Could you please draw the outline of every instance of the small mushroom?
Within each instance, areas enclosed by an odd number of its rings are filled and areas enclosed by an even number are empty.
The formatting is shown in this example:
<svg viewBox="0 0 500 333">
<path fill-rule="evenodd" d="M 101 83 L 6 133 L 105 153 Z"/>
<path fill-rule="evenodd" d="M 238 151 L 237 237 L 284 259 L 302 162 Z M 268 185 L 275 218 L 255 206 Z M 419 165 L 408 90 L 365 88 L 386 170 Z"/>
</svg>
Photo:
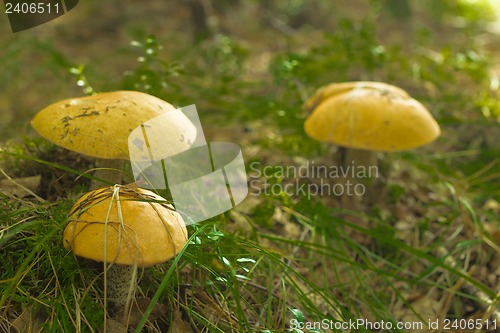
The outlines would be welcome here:
<svg viewBox="0 0 500 333">
<path fill-rule="evenodd" d="M 166 203 L 165 199 L 148 190 L 116 185 L 112 187 L 101 188 L 84 194 L 74 205 L 69 214 L 69 220 L 63 232 L 63 245 L 77 256 L 97 261 L 104 262 L 106 298 L 113 304 L 116 309 L 124 309 L 127 314 L 137 286 L 137 267 L 147 267 L 164 262 L 176 256 L 187 242 L 188 237 L 186 227 L 181 215 Z"/>
<path fill-rule="evenodd" d="M 440 135 L 440 127 L 427 109 L 419 102 L 409 96 L 407 92 L 397 87 L 381 82 L 347 82 L 343 83 L 334 83 L 321 88 L 305 102 L 304 108 L 309 114 L 304 126 L 307 134 L 318 141 L 327 142 L 332 142 L 342 147 L 339 166 L 344 168 L 377 166 L 376 152 L 388 152 L 409 150 L 430 143 Z"/>
<path fill-rule="evenodd" d="M 172 105 L 156 97 L 138 91 L 115 91 L 59 101 L 46 107 L 35 115 L 31 122 L 34 129 L 41 135 L 51 142 L 68 149 L 98 159 L 97 163 L 98 169 L 95 176 L 112 184 L 120 184 L 122 179 L 121 168 L 123 160 L 129 160 L 128 137 L 135 128 L 152 119 L 175 109 Z M 182 115 L 175 117 L 175 123 L 163 125 L 157 133 L 157 137 L 152 139 L 158 140 L 169 149 L 165 150 L 166 155 L 158 158 L 165 158 L 173 154 L 187 150 L 196 137 L 196 128 L 189 119 Z M 91 190 L 103 185 L 98 182 L 92 182 Z"/>
</svg>

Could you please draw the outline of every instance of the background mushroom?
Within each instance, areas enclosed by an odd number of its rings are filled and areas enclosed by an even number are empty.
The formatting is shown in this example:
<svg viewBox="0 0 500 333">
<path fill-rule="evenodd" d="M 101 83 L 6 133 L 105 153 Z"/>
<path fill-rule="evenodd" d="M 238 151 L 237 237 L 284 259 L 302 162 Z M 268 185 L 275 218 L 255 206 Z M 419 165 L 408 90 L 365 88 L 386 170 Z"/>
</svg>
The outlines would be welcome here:
<svg viewBox="0 0 500 333">
<path fill-rule="evenodd" d="M 122 160 L 129 160 L 128 136 L 135 128 L 150 120 L 167 112 L 175 110 L 172 105 L 156 97 L 141 92 L 131 91 L 117 91 L 76 98 L 66 99 L 48 106 L 36 114 L 31 123 L 34 129 L 41 135 L 51 142 L 68 149 L 89 156 L 98 158 L 97 164 L 98 168 L 95 176 L 112 184 L 120 184 L 122 179 Z M 189 119 L 182 115 L 175 117 L 176 122 L 172 124 L 166 124 L 157 134 L 163 144 L 170 147 L 169 154 L 174 154 L 189 149 L 191 144 L 196 139 L 196 128 Z M 99 182 L 93 181 L 91 185 L 91 190 L 103 186 Z M 169 156 L 158 156 L 162 159 Z"/>
<path fill-rule="evenodd" d="M 114 305 L 116 309 L 124 308 L 127 315 L 137 284 L 137 267 L 147 267 L 167 261 L 176 255 L 187 242 L 188 237 L 186 227 L 181 215 L 174 210 L 171 206 L 165 203 L 165 199 L 148 190 L 115 185 L 116 186 L 98 189 L 85 194 L 76 202 L 69 214 L 69 220 L 64 230 L 64 247 L 72 250 L 75 255 L 97 261 L 104 262 L 106 296 Z"/>
<path fill-rule="evenodd" d="M 346 158 L 343 162 L 349 163 L 353 160 L 363 166 L 375 162 L 373 151 L 400 151 L 412 149 L 429 143 L 436 139 L 440 134 L 439 126 L 427 109 L 421 103 L 410 97 L 403 89 L 381 82 L 348 82 L 344 83 L 334 83 L 321 88 L 305 102 L 304 108 L 310 113 L 305 123 L 305 131 L 311 137 L 322 142 L 332 142 L 347 149 Z"/>
<path fill-rule="evenodd" d="M 332 142 L 341 147 L 339 151 L 337 164 L 353 183 L 359 182 L 352 178 L 351 167 L 355 170 L 355 175 L 362 167 L 367 172 L 369 167 L 377 167 L 377 159 L 376 152 L 387 152 L 409 150 L 430 143 L 440 135 L 440 129 L 438 124 L 427 109 L 420 102 L 410 97 L 403 89 L 381 82 L 347 82 L 343 83 L 335 83 L 322 87 L 311 97 L 306 101 L 304 108 L 309 114 L 304 126 L 307 134 L 318 141 L 327 142 Z"/>
</svg>

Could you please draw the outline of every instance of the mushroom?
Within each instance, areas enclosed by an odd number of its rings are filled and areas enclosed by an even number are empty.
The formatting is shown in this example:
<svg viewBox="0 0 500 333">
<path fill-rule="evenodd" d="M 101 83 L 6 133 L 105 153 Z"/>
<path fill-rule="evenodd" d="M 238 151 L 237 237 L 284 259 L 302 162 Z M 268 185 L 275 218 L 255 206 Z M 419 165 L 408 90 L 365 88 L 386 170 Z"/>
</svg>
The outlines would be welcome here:
<svg viewBox="0 0 500 333">
<path fill-rule="evenodd" d="M 118 309 L 124 309 L 126 314 L 134 295 L 137 284 L 137 267 L 143 268 L 162 263 L 176 256 L 187 242 L 188 237 L 185 223 L 180 214 L 173 209 L 163 198 L 148 190 L 126 186 L 114 185 L 116 186 L 97 189 L 84 194 L 74 205 L 69 214 L 69 219 L 63 233 L 63 244 L 66 249 L 70 249 L 77 256 L 104 263 L 105 291 L 105 304 L 108 300 Z"/>
<path fill-rule="evenodd" d="M 120 184 L 122 179 L 121 168 L 123 161 L 129 159 L 128 137 L 133 130 L 149 120 L 176 110 L 172 105 L 156 97 L 138 91 L 114 91 L 116 92 L 101 93 L 90 96 L 62 100 L 48 106 L 36 114 L 30 123 L 37 132 L 48 140 L 60 146 L 79 153 L 96 158 L 98 168 L 95 177 L 113 184 Z M 181 114 L 174 118 L 174 123 L 166 124 L 156 131 L 157 137 L 149 139 L 159 140 L 166 147 L 165 156 L 156 156 L 161 159 L 169 156 L 189 149 L 196 136 L 196 128 L 187 117 Z M 93 181 L 90 189 L 95 189 L 103 185 Z"/>
<path fill-rule="evenodd" d="M 397 87 L 381 82 L 370 82 L 356 82 L 334 83 L 323 87 L 316 91 L 314 95 L 307 100 L 304 107 L 309 114 L 304 126 L 307 134 L 318 141 L 327 142 L 332 142 L 344 148 L 339 151 L 345 154 L 341 160 L 342 172 L 349 174 L 348 169 L 362 167 L 377 166 L 375 151 L 386 152 L 409 150 L 430 143 L 440 135 L 440 129 L 438 124 L 427 109 L 419 102 L 409 96 L 407 92 Z"/>
</svg>

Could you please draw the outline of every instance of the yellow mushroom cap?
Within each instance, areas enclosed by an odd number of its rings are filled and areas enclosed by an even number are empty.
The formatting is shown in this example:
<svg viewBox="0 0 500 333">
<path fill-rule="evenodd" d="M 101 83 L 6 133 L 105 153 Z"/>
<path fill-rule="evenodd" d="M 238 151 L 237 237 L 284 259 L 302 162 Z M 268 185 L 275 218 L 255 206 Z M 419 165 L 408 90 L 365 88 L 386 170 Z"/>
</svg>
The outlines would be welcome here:
<svg viewBox="0 0 500 333">
<path fill-rule="evenodd" d="M 165 199 L 148 190 L 123 186 L 117 186 L 98 189 L 85 194 L 76 202 L 69 214 L 69 221 L 63 232 L 64 239 L 63 244 L 65 248 L 70 249 L 78 256 L 99 261 L 124 265 L 134 265 L 145 267 L 165 262 L 175 256 L 186 243 L 188 238 L 185 224 L 180 214 L 169 205 L 164 203 Z"/>
<path fill-rule="evenodd" d="M 63 100 L 48 106 L 36 114 L 31 123 L 34 129 L 41 135 L 51 142 L 68 149 L 89 156 L 107 159 L 129 159 L 128 139 L 129 135 L 135 128 L 152 119 L 169 111 L 175 110 L 174 106 L 156 97 L 141 92 L 131 91 L 117 91 L 113 92 L 102 93 L 84 97 Z M 174 132 L 171 128 L 165 130 L 178 133 L 185 133 L 184 137 L 191 138 L 191 143 L 196 136 L 196 128 L 187 118 L 183 118 L 181 123 L 169 125 L 179 127 Z M 177 153 L 189 149 L 189 143 L 186 139 L 185 142 L 175 142 L 178 147 L 173 148 Z"/>
<path fill-rule="evenodd" d="M 311 137 L 319 141 L 332 142 L 340 146 L 365 150 L 384 151 L 399 151 L 411 149 L 430 143 L 440 135 L 440 129 L 438 124 L 427 109 L 421 103 L 410 97 L 403 89 L 381 82 L 347 82 L 345 83 L 334 83 L 321 88 L 305 103 L 304 107 L 311 112 L 305 123 L 305 131 Z"/>
</svg>

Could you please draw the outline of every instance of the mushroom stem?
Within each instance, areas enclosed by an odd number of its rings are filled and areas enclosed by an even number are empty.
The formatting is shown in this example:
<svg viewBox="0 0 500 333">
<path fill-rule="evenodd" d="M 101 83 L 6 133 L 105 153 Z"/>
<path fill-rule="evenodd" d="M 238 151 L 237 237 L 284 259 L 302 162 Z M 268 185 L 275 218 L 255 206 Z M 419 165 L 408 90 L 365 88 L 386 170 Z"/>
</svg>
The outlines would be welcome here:
<svg viewBox="0 0 500 333">
<path fill-rule="evenodd" d="M 110 182 L 112 185 L 117 184 L 121 184 L 123 176 L 123 161 L 118 159 L 96 159 L 96 171 L 94 172 L 94 176 L 99 179 L 92 179 L 90 186 L 90 190 L 94 190 L 104 186 L 110 185 L 102 182 L 105 181 Z"/>
<path fill-rule="evenodd" d="M 344 208 L 353 209 L 357 209 L 360 196 L 366 196 L 370 199 L 373 193 L 373 180 L 371 179 L 378 177 L 378 168 L 377 153 L 372 151 L 340 147 L 338 153 L 339 158 L 337 163 L 345 177 L 343 183 L 345 190 L 342 196 L 341 201 Z"/>
<path fill-rule="evenodd" d="M 129 312 L 128 309 L 130 308 L 131 302 L 134 298 L 137 287 L 137 266 L 133 266 L 114 264 L 108 264 L 106 268 L 105 279 L 105 286 L 107 299 L 112 305 L 115 310 L 123 310 L 124 314 L 123 323 L 126 323 L 126 318 Z"/>
<path fill-rule="evenodd" d="M 361 171 L 360 167 L 368 171 L 370 167 L 377 167 L 377 157 L 376 152 L 372 151 L 364 150 L 349 148 L 345 148 L 343 163 L 343 167 L 346 168 L 349 166 L 354 167 L 356 171 Z"/>
</svg>

